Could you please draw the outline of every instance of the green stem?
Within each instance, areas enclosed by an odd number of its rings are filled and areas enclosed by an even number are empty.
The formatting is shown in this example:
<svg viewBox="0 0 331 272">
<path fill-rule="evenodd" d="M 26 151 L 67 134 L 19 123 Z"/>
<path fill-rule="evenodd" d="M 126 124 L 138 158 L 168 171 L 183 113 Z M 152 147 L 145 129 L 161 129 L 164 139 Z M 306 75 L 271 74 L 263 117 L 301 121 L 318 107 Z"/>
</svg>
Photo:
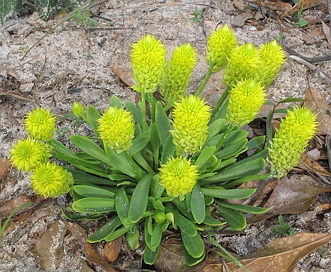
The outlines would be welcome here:
<svg viewBox="0 0 331 272">
<path fill-rule="evenodd" d="M 141 92 L 141 101 L 139 103 L 142 113 L 142 119 L 143 125 L 142 123 L 143 127 L 142 128 L 143 132 L 146 131 L 147 127 L 147 121 L 146 104 L 146 94 L 145 92 Z"/>
<path fill-rule="evenodd" d="M 235 127 L 234 125 L 230 124 L 229 124 L 219 141 L 217 145 L 216 146 L 216 150 L 219 150 L 223 145 L 226 140 L 231 132 Z"/>
<path fill-rule="evenodd" d="M 228 258 L 228 260 L 232 261 L 236 264 L 242 269 L 247 272 L 249 272 L 249 271 L 243 264 L 239 262 L 239 260 L 234 257 L 230 252 L 223 247 L 213 238 L 212 238 L 210 234 L 208 234 L 208 239 L 213 245 L 217 247 L 224 252 L 224 253 Z M 220 255 L 225 259 L 223 254 L 219 253 L 218 254 Z"/>
<path fill-rule="evenodd" d="M 211 75 L 213 74 L 213 70 L 214 66 L 210 66 L 209 69 L 203 79 L 196 93 L 195 94 L 196 96 L 200 96 L 200 95 L 204 89 Z"/>
<path fill-rule="evenodd" d="M 219 109 L 220 107 L 224 102 L 228 96 L 229 92 L 229 91 L 228 87 L 223 93 L 217 102 L 212 111 L 211 115 L 211 119 L 213 118 Z"/>
<path fill-rule="evenodd" d="M 154 121 L 155 123 L 155 102 L 156 102 L 152 92 L 147 94 L 147 98 L 149 105 L 150 109 L 151 121 L 151 125 Z"/>
</svg>

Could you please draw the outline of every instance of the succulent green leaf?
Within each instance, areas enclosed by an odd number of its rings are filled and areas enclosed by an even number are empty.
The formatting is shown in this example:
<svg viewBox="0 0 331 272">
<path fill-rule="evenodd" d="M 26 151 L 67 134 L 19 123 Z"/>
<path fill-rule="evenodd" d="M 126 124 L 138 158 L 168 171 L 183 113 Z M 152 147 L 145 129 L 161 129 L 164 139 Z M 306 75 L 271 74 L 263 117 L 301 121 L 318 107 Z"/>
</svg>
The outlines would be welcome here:
<svg viewBox="0 0 331 272">
<path fill-rule="evenodd" d="M 121 223 L 119 218 L 118 216 L 114 216 L 103 226 L 87 239 L 87 241 L 91 243 L 95 243 L 103 240 L 110 234 L 118 227 L 119 227 Z"/>
<path fill-rule="evenodd" d="M 198 224 L 202 223 L 204 220 L 206 215 L 205 199 L 199 184 L 197 183 L 193 188 L 191 195 L 191 201 L 190 205 L 192 212 L 193 217 Z"/>
<path fill-rule="evenodd" d="M 164 110 L 161 103 L 158 100 L 155 106 L 155 119 L 156 127 L 162 146 L 165 147 L 165 144 L 168 137 L 170 133 L 169 131 L 171 130 L 171 125 L 168 117 L 164 111 Z"/>
<path fill-rule="evenodd" d="M 253 194 L 254 192 L 255 194 L 256 189 L 224 189 L 223 187 L 217 186 L 211 186 L 213 187 L 203 188 L 202 187 L 202 191 L 204 195 L 212 196 L 212 197 L 224 199 L 242 199 L 247 198 Z"/>
<path fill-rule="evenodd" d="M 140 244 L 139 239 L 139 228 L 140 227 L 136 226 L 135 227 L 131 229 L 127 232 L 125 237 L 127 242 L 128 243 L 131 250 L 133 251 L 139 248 Z"/>
<path fill-rule="evenodd" d="M 112 96 L 110 99 L 110 103 L 109 103 L 111 107 L 123 108 L 121 107 L 123 107 L 122 102 L 117 96 Z"/>
<path fill-rule="evenodd" d="M 198 158 L 197 159 L 194 163 L 195 165 L 199 166 L 200 169 L 204 164 L 208 162 L 208 161 L 213 155 L 216 150 L 216 147 L 214 146 L 205 146 L 201 151 Z"/>
<path fill-rule="evenodd" d="M 169 134 L 165 142 L 165 145 L 162 152 L 161 160 L 161 164 L 165 164 L 168 161 L 169 157 L 173 156 L 175 152 L 176 148 L 176 147 L 173 142 L 173 138 L 171 134 Z"/>
<path fill-rule="evenodd" d="M 115 193 L 109 190 L 94 186 L 88 185 L 74 185 L 73 187 L 73 191 L 79 195 L 83 197 L 92 197 L 109 198 L 113 198 L 115 197 Z"/>
<path fill-rule="evenodd" d="M 129 201 L 128 197 L 125 190 L 125 187 L 121 187 L 117 192 L 116 194 L 115 203 L 115 207 L 117 214 L 120 219 L 122 224 L 126 227 L 130 224 L 128 219 Z"/>
<path fill-rule="evenodd" d="M 217 210 L 220 214 L 227 222 L 233 230 L 241 230 L 245 228 L 246 226 L 246 218 L 239 212 L 235 210 L 227 208 L 220 206 L 219 207 L 218 205 Z"/>
<path fill-rule="evenodd" d="M 203 241 L 199 234 L 197 234 L 193 236 L 187 235 L 187 233 L 182 231 L 182 228 L 181 230 L 181 234 L 184 246 L 189 255 L 193 257 L 194 258 L 199 258 L 204 255 L 205 251 L 205 246 Z"/>
<path fill-rule="evenodd" d="M 128 217 L 131 223 L 136 223 L 142 218 L 147 206 L 148 201 L 148 197 L 150 186 L 152 180 L 153 174 L 151 173 L 143 177 L 138 183 L 132 195 L 129 207 L 128 213 Z"/>
<path fill-rule="evenodd" d="M 109 199 L 105 198 L 91 197 L 86 197 L 88 198 L 83 198 L 76 201 L 72 204 L 72 207 L 74 211 L 81 213 L 91 214 L 102 213 L 106 213 L 114 211 L 114 199 L 109 198 Z"/>
<path fill-rule="evenodd" d="M 156 262 L 158 255 L 159 251 L 159 247 L 154 251 L 153 251 L 146 245 L 144 253 L 144 262 L 147 264 L 152 265 Z"/>
<path fill-rule="evenodd" d="M 99 124 L 97 120 L 101 117 L 100 113 L 99 112 L 96 108 L 91 105 L 88 105 L 86 109 L 86 116 L 88 125 L 90 126 L 93 131 L 94 135 L 98 137 L 99 133 L 98 130 L 98 126 Z"/>
<path fill-rule="evenodd" d="M 250 214 L 261 214 L 265 213 L 271 209 L 273 208 L 269 208 L 255 207 L 254 206 L 238 204 L 225 202 L 219 201 L 216 202 L 220 205 L 220 206 L 234 210 L 241 212 L 244 212 Z"/>
<path fill-rule="evenodd" d="M 131 112 L 133 116 L 135 121 L 139 124 L 140 128 L 142 128 L 143 121 L 142 120 L 142 114 L 141 112 L 135 104 L 130 101 L 125 101 L 125 106 L 129 112 Z"/>
</svg>

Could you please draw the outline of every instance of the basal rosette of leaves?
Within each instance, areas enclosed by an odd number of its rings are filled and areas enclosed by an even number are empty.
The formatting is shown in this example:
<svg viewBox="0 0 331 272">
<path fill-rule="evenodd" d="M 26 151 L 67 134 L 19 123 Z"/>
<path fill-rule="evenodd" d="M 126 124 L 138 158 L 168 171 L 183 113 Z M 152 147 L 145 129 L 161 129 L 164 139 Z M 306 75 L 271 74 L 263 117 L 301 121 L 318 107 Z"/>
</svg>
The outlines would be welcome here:
<svg viewBox="0 0 331 272">
<path fill-rule="evenodd" d="M 183 66 L 171 61 L 166 66 L 163 59 L 165 47 L 160 41 L 151 36 L 145 36 L 133 46 L 132 62 L 134 75 L 142 100 L 137 105 L 129 101 L 122 101 L 114 95 L 110 100 L 109 108 L 103 113 L 91 105 L 85 107 L 76 101 L 73 106 L 75 117 L 89 126 L 92 136 L 73 134 L 70 138 L 73 150 L 54 138 L 45 142 L 52 148 L 51 157 L 66 162 L 65 170 L 72 175 L 74 182 L 58 189 L 62 194 L 65 187 L 73 199 L 72 205 L 63 211 L 64 215 L 72 220 L 86 219 L 103 221 L 104 225 L 87 239 L 91 243 L 102 241 L 111 241 L 123 235 L 133 251 L 139 246 L 139 233 L 143 232 L 144 258 L 145 263 L 152 264 L 156 262 L 163 233 L 168 229 L 179 232 L 182 238 L 187 265 L 195 265 L 205 258 L 205 248 L 201 233 L 203 231 L 211 233 L 225 227 L 231 230 L 243 230 L 246 226 L 245 214 L 258 214 L 266 212 L 265 208 L 230 203 L 230 199 L 246 199 L 254 193 L 256 189 L 242 189 L 237 187 L 246 181 L 267 179 L 275 177 L 280 178 L 280 173 L 286 174 L 289 169 L 280 169 L 283 165 L 277 155 L 296 157 L 292 153 L 302 153 L 310 137 L 314 134 L 316 126 L 312 112 L 306 120 L 314 123 L 310 127 L 310 134 L 303 139 L 300 149 L 290 150 L 287 145 L 276 144 L 265 145 L 265 135 L 248 139 L 248 132 L 239 127 L 254 119 L 265 100 L 264 83 L 259 82 L 257 77 L 242 79 L 243 75 L 255 74 L 243 70 L 252 68 L 248 65 L 239 69 L 240 78 L 235 78 L 234 63 L 240 63 L 240 56 L 244 54 L 244 59 L 253 52 L 254 58 L 258 58 L 258 54 L 252 43 L 248 45 L 248 55 L 244 46 L 239 47 L 233 52 L 226 52 L 230 68 L 225 67 L 232 86 L 225 90 L 214 108 L 210 108 L 200 97 L 202 91 L 211 74 L 224 66 L 224 59 L 220 55 L 224 50 L 212 48 L 213 44 L 222 47 L 222 41 L 209 43 L 207 61 L 211 65 L 195 95 L 189 95 L 176 102 L 167 104 L 162 100 L 158 100 L 151 94 L 161 82 L 164 69 L 171 70 L 170 63 L 175 63 L 176 72 Z M 300 139 L 303 122 L 296 122 L 295 129 L 276 137 L 284 143 L 287 138 L 297 134 Z M 277 171 L 259 174 L 265 169 L 267 157 Z M 272 65 L 273 73 L 282 66 L 283 54 L 278 58 L 277 67 Z M 283 52 L 280 46 L 273 42 L 272 47 L 273 52 Z M 257 105 L 248 107 L 244 99 L 249 99 Z M 259 78 L 264 78 L 262 72 L 268 73 L 266 65 L 259 73 Z M 177 76 L 190 76 L 190 72 L 184 71 Z M 250 63 L 262 63 L 264 59 L 256 59 Z M 147 58 L 149 50 L 155 51 L 151 58 Z M 268 158 L 268 151 L 273 154 L 273 158 Z M 124 116 L 122 127 L 120 116 Z M 143 86 L 149 86 L 144 93 Z M 225 45 L 227 51 L 232 49 Z M 241 111 L 245 116 L 241 117 Z"/>
</svg>

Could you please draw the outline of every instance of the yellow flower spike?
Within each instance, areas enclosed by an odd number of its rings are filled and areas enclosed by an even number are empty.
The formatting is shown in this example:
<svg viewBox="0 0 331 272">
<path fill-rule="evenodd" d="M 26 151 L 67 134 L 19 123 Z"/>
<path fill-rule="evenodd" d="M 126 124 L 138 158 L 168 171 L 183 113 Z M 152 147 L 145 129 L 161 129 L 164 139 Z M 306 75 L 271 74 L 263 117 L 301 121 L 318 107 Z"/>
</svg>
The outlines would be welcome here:
<svg viewBox="0 0 331 272">
<path fill-rule="evenodd" d="M 23 140 L 19 140 L 13 147 L 10 152 L 11 156 L 10 160 L 13 166 L 14 166 L 21 170 L 28 172 L 43 163 L 46 163 L 50 156 L 51 148 L 46 144 L 42 142 L 36 141 L 30 138 L 28 138 Z"/>
<path fill-rule="evenodd" d="M 109 107 L 98 121 L 99 122 L 98 131 L 102 140 L 104 140 L 109 147 L 114 149 L 118 152 L 127 151 L 131 147 L 132 143 L 132 139 L 134 135 L 134 127 L 133 118 L 131 113 L 121 108 Z"/>
<path fill-rule="evenodd" d="M 316 116 L 310 109 L 300 107 L 288 112 L 288 115 L 281 121 L 279 130 L 277 130 L 275 135 L 271 142 L 269 150 L 269 161 L 271 165 L 271 173 L 274 177 L 281 178 L 285 176 L 289 170 L 296 166 L 309 141 L 313 137 L 317 130 Z"/>
<path fill-rule="evenodd" d="M 256 77 L 256 73 L 258 69 L 260 64 L 260 60 L 257 48 L 251 43 L 247 43 L 237 47 L 232 50 L 228 63 L 224 71 L 223 76 L 223 81 L 226 86 L 231 89 L 235 86 L 237 82 L 247 79 L 252 79 Z"/>
<path fill-rule="evenodd" d="M 84 113 L 84 108 L 82 104 L 78 102 L 74 102 L 72 106 L 72 111 L 76 117 L 82 117 Z"/>
<path fill-rule="evenodd" d="M 208 39 L 207 45 L 206 60 L 209 66 L 213 67 L 213 72 L 216 72 L 220 70 L 227 64 L 230 53 L 234 49 L 237 44 L 237 39 L 228 25 L 225 24 L 223 27 L 211 33 Z"/>
<path fill-rule="evenodd" d="M 158 40 L 154 37 L 150 35 L 146 35 L 140 40 L 136 43 L 132 45 L 131 60 L 131 64 L 133 72 L 133 76 L 135 80 L 135 86 L 133 87 L 137 92 L 151 93 L 155 92 L 161 78 L 165 64 L 166 60 L 166 51 L 163 44 Z"/>
<path fill-rule="evenodd" d="M 271 42 L 261 46 L 258 51 L 260 58 L 261 62 L 260 66 L 258 70 L 258 79 L 267 89 L 271 85 L 273 81 L 280 69 L 282 65 L 285 61 L 286 56 L 281 46 L 280 46 L 275 40 Z"/>
<path fill-rule="evenodd" d="M 230 123 L 239 127 L 249 123 L 254 120 L 258 113 L 261 107 L 266 101 L 265 97 L 266 95 L 264 90 L 260 84 L 254 80 L 251 79 L 238 82 L 236 86 L 231 90 L 230 94 L 228 107 L 227 112 L 227 119 Z"/>
<path fill-rule="evenodd" d="M 24 121 L 25 125 L 25 129 L 28 133 L 30 137 L 38 140 L 42 140 L 46 141 L 50 140 L 53 136 L 55 129 L 56 120 L 54 116 L 51 114 L 50 110 L 41 108 L 36 108 L 36 109 L 29 113 L 28 114 Z"/>
<path fill-rule="evenodd" d="M 207 138 L 208 134 L 208 123 L 211 116 L 210 111 L 210 107 L 204 103 L 205 102 L 198 97 L 193 95 L 188 96 L 190 97 L 183 98 L 181 102 L 176 104 L 174 109 L 172 113 L 173 115 L 173 129 L 171 132 L 173 137 L 173 141 L 176 146 L 177 152 L 183 155 L 192 154 L 196 153 L 201 149 L 205 142 Z"/>
<path fill-rule="evenodd" d="M 172 54 L 171 58 L 167 63 L 162 77 L 160 93 L 166 102 L 171 102 L 169 101 L 177 102 L 186 95 L 186 89 L 189 83 L 190 78 L 194 67 L 197 61 L 196 53 L 193 47 L 189 44 L 185 44 L 175 48 Z"/>
<path fill-rule="evenodd" d="M 41 165 L 33 171 L 32 176 L 31 174 L 32 187 L 38 194 L 44 197 L 52 197 L 54 198 L 69 192 L 74 182 L 74 180 L 71 173 L 70 173 L 60 166 L 49 162 Z"/>
<path fill-rule="evenodd" d="M 167 193 L 169 196 L 178 197 L 182 200 L 184 199 L 186 194 L 192 191 L 193 188 L 197 181 L 198 173 L 198 168 L 196 165 L 192 165 L 190 161 L 182 157 L 176 158 L 170 158 L 167 163 L 161 166 L 160 171 L 160 184 L 165 188 Z"/>
</svg>

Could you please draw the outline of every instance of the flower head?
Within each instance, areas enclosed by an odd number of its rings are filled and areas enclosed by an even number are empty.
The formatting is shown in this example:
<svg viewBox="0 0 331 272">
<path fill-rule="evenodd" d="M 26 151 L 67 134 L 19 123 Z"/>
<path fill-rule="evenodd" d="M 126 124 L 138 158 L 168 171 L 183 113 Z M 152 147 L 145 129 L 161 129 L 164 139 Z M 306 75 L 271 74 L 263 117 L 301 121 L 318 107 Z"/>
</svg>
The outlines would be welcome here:
<svg viewBox="0 0 331 272">
<path fill-rule="evenodd" d="M 29 113 L 25 119 L 24 121 L 25 123 L 25 129 L 28 133 L 30 137 L 39 140 L 43 140 L 47 141 L 51 139 L 53 136 L 55 130 L 55 126 L 56 122 L 55 117 L 51 114 L 50 110 L 41 108 L 36 108 L 36 109 Z"/>
<path fill-rule="evenodd" d="M 68 193 L 70 189 L 74 182 L 74 180 L 71 173 L 70 173 L 60 166 L 49 162 L 45 164 L 41 164 L 38 168 L 36 168 L 33 172 L 31 176 L 32 186 L 35 191 L 40 195 L 44 197 L 57 197 L 63 194 Z"/>
<path fill-rule="evenodd" d="M 178 152 L 182 154 L 193 154 L 197 152 L 201 149 L 205 142 L 207 138 L 208 132 L 208 123 L 210 119 L 210 107 L 204 103 L 205 102 L 198 97 L 193 95 L 188 96 L 190 97 L 183 98 L 181 102 L 176 104 L 172 114 L 173 114 L 173 129 L 171 132 L 173 137 L 173 141 L 176 146 Z"/>
<path fill-rule="evenodd" d="M 28 138 L 23 140 L 19 140 L 15 145 L 14 143 L 13 149 L 10 151 L 11 155 L 10 159 L 12 164 L 19 169 L 28 172 L 33 169 L 37 167 L 39 164 L 46 163 L 50 155 L 50 151 L 51 151 L 50 147 L 46 144 L 42 142 L 36 141 L 30 138 Z"/>
<path fill-rule="evenodd" d="M 269 150 L 269 159 L 271 166 L 271 174 L 278 178 L 285 176 L 289 170 L 296 166 L 309 141 L 314 135 L 317 129 L 316 116 L 312 111 L 307 108 L 295 108 L 294 110 L 288 111 L 288 115 L 281 121 L 279 130 L 277 130 L 275 136 L 272 140 Z"/>
<path fill-rule="evenodd" d="M 189 83 L 192 72 L 197 60 L 196 56 L 196 52 L 190 44 L 186 44 L 175 48 L 172 54 L 172 58 L 167 62 L 162 78 L 161 83 L 161 87 L 160 92 L 166 102 L 174 101 L 177 102 L 186 95 L 186 89 Z"/>
<path fill-rule="evenodd" d="M 216 72 L 220 70 L 227 64 L 229 56 L 232 50 L 237 44 L 237 40 L 231 29 L 226 24 L 222 27 L 212 33 L 208 38 L 207 47 L 206 60 L 209 66 L 213 67 L 213 72 Z"/>
<path fill-rule="evenodd" d="M 266 95 L 264 90 L 261 85 L 254 80 L 251 79 L 238 82 L 235 86 L 230 93 L 229 102 L 227 112 L 227 118 L 229 122 L 236 126 L 240 127 L 251 122 L 255 118 L 259 111 L 262 105 L 264 104 Z"/>
<path fill-rule="evenodd" d="M 170 158 L 167 163 L 161 166 L 160 171 L 160 178 L 161 182 L 160 183 L 166 190 L 169 196 L 179 197 L 183 199 L 187 193 L 191 192 L 193 188 L 196 183 L 198 175 L 198 168 L 196 165 L 192 165 L 190 161 L 182 157 L 176 158 Z"/>
<path fill-rule="evenodd" d="M 247 43 L 237 47 L 233 49 L 230 55 L 229 59 L 228 64 L 225 69 L 223 75 L 223 81 L 226 86 L 232 89 L 236 84 L 238 82 L 247 79 L 252 79 L 256 77 L 256 72 L 258 69 L 260 64 L 260 60 L 257 48 L 251 43 Z"/>
<path fill-rule="evenodd" d="M 261 63 L 258 70 L 258 78 L 261 83 L 267 88 L 271 85 L 273 81 L 280 69 L 282 65 L 285 61 L 286 56 L 281 46 L 280 46 L 275 40 L 271 42 L 261 46 L 258 51 L 260 57 Z"/>
<path fill-rule="evenodd" d="M 84 108 L 82 104 L 78 102 L 74 102 L 72 106 L 72 111 L 76 117 L 82 117 L 84 113 Z"/>
<path fill-rule="evenodd" d="M 131 59 L 131 63 L 133 72 L 133 76 L 135 80 L 136 85 L 134 87 L 135 90 L 141 92 L 155 92 L 160 80 L 165 65 L 166 59 L 166 51 L 163 44 L 154 37 L 150 35 L 146 35 L 140 40 L 136 43 L 132 45 Z"/>
<path fill-rule="evenodd" d="M 119 152 L 126 151 L 131 147 L 132 143 L 132 139 L 134 135 L 134 127 L 133 118 L 131 113 L 121 108 L 109 107 L 98 121 L 99 123 L 98 131 L 102 140 L 104 140 L 107 145 L 111 148 L 115 149 Z"/>
</svg>

